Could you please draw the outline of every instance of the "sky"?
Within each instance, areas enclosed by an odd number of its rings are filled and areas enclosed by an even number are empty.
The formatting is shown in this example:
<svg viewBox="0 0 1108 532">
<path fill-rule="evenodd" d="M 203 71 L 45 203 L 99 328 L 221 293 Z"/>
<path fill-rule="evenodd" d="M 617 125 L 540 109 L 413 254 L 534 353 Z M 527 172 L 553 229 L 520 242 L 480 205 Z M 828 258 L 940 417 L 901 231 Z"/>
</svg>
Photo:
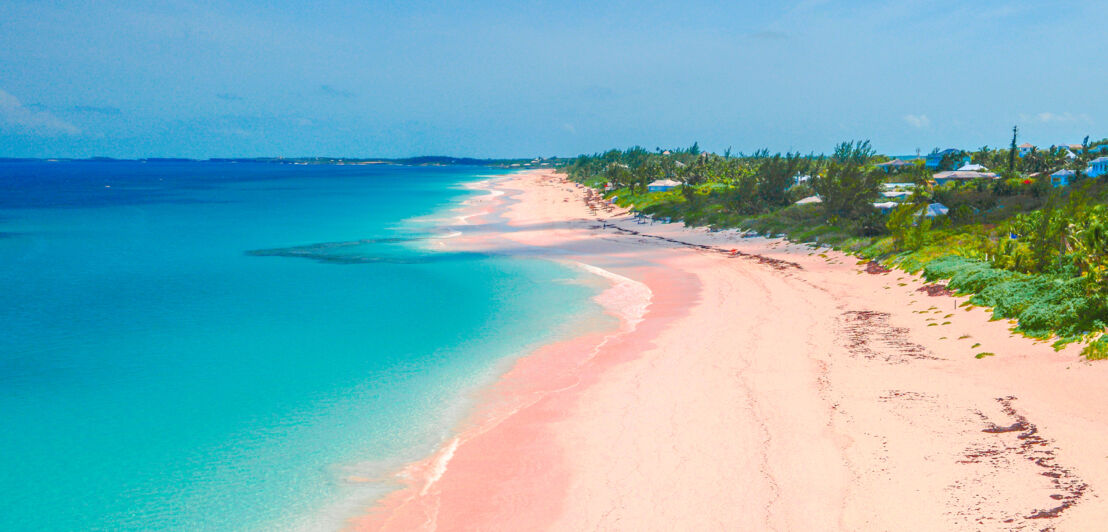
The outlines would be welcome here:
<svg viewBox="0 0 1108 532">
<path fill-rule="evenodd" d="M 1108 11 L 1096 2 L 906 1 L 656 2 L 312 1 L 3 0 L 0 4 L 0 157 L 240 157 L 273 156 L 395 157 L 426 155 L 489 157 L 569 156 L 637 145 L 649 148 L 687 146 L 696 141 L 706 150 L 830 152 L 840 140 L 869 139 L 880 153 L 906 154 L 948 147 L 1006 146 L 1017 124 L 1023 141 L 1045 146 L 1108 137 L 1108 76 L 1102 51 L 1108 50 Z"/>
</svg>

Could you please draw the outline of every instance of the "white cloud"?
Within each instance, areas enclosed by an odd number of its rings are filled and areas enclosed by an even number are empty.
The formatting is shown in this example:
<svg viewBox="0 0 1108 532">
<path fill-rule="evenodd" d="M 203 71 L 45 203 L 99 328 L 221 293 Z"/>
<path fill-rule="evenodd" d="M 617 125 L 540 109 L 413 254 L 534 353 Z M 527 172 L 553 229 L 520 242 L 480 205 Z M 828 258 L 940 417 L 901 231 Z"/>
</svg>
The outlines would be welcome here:
<svg viewBox="0 0 1108 532">
<path fill-rule="evenodd" d="M 1091 118 L 1085 114 L 1075 114 L 1068 112 L 1062 113 L 1042 112 L 1034 115 L 1021 114 L 1020 117 L 1022 122 L 1031 122 L 1047 124 L 1054 123 L 1062 124 L 1065 123 L 1081 123 L 1092 124 Z"/>
<path fill-rule="evenodd" d="M 14 96 L 0 89 L 0 125 L 7 125 L 28 132 L 41 135 L 53 135 L 64 134 L 73 135 L 80 134 L 81 130 L 75 126 L 58 118 L 49 112 L 44 110 L 31 109 L 25 106 Z"/>
<path fill-rule="evenodd" d="M 927 116 L 923 114 L 917 115 L 910 115 L 910 114 L 903 117 L 904 121 L 913 127 L 918 128 L 924 128 L 930 126 L 930 120 Z"/>
</svg>

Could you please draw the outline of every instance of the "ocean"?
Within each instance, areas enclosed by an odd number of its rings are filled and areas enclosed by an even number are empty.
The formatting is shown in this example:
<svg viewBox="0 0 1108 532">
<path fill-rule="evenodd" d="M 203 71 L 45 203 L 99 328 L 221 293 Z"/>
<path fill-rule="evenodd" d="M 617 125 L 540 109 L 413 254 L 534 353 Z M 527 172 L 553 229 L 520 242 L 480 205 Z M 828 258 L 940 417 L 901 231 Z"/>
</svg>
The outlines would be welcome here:
<svg viewBox="0 0 1108 532">
<path fill-rule="evenodd" d="M 403 464 L 426 456 L 447 439 L 480 390 L 528 350 L 609 321 L 591 299 L 601 287 L 590 274 L 556 262 L 527 257 L 439 251 L 427 244 L 445 236 L 453 207 L 474 193 L 462 185 L 499 173 L 487 168 L 313 165 L 198 162 L 0 162 L 0 427 L 0 530 L 226 530 L 335 529 L 391 487 L 379 480 Z"/>
</svg>

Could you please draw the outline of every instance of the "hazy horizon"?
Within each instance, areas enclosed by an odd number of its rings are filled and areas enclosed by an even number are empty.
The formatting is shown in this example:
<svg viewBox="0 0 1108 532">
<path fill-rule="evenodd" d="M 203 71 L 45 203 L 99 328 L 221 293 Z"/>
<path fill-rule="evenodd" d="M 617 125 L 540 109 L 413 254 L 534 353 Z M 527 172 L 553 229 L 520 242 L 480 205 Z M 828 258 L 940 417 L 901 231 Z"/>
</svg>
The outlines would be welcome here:
<svg viewBox="0 0 1108 532">
<path fill-rule="evenodd" d="M 1077 2 L 903 2 L 890 6 L 883 3 L 806 0 L 783 3 L 610 3 L 594 5 L 422 2 L 360 6 L 347 2 L 257 4 L 242 2 L 118 2 L 108 6 L 89 1 L 40 2 L 11 0 L 0 7 L 0 157 L 296 157 L 397 158 L 431 154 L 480 158 L 571 156 L 614 148 L 687 146 L 696 140 L 705 150 L 829 152 L 842 140 L 869 139 L 881 154 L 910 154 L 948 147 L 1006 146 L 1013 124 L 1021 128 L 1021 140 L 1044 146 L 1108 137 L 1108 103 L 1094 96 L 1107 78 L 1092 60 L 1108 41 L 1102 29 L 1108 17 L 1097 5 Z"/>
</svg>

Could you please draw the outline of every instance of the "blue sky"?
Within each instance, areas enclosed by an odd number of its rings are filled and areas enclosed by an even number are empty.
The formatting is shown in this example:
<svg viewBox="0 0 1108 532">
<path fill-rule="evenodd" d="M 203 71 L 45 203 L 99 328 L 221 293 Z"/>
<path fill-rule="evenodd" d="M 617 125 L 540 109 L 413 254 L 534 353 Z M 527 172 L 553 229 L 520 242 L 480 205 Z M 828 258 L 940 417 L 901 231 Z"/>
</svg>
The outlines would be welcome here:
<svg viewBox="0 0 1108 532">
<path fill-rule="evenodd" d="M 1108 137 L 1108 83 L 1103 54 L 1108 48 L 1108 11 L 1094 2 L 803 1 L 789 2 L 470 2 L 206 1 L 199 2 L 3 0 L 0 4 L 0 156 L 362 156 L 459 155 L 485 157 L 573 155 L 624 146 L 686 146 L 695 140 L 708 149 L 830 151 L 839 140 L 869 138 L 880 152 L 899 154 L 950 146 L 1006 145 L 1012 124 L 1020 124 L 1023 140 L 1045 145 Z"/>
</svg>

